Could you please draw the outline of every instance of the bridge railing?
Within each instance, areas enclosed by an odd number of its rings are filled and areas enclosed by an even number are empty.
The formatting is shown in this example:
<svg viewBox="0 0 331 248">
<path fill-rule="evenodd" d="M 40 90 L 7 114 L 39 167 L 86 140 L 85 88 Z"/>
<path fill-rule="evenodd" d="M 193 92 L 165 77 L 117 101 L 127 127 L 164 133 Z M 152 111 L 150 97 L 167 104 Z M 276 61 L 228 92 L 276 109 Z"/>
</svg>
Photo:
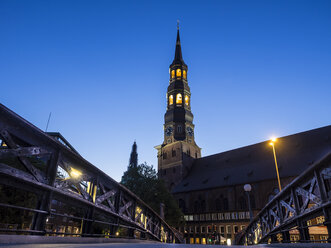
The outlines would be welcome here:
<svg viewBox="0 0 331 248">
<path fill-rule="evenodd" d="M 59 236 L 104 237 L 125 237 L 147 239 L 152 239 L 164 242 L 183 242 L 182 237 L 176 232 L 154 211 L 140 199 L 130 191 L 83 158 L 71 147 L 57 137 L 49 135 L 31 124 L 4 106 L 0 104 L 0 233 L 31 234 Z M 86 143 L 90 146 L 99 144 L 92 144 Z"/>
<path fill-rule="evenodd" d="M 331 151 L 326 156 L 306 170 L 291 183 L 288 185 L 263 208 L 248 226 L 242 234 L 238 243 L 249 245 L 261 243 L 292 242 L 331 242 Z M 316 230 L 320 233 L 315 239 Z"/>
</svg>

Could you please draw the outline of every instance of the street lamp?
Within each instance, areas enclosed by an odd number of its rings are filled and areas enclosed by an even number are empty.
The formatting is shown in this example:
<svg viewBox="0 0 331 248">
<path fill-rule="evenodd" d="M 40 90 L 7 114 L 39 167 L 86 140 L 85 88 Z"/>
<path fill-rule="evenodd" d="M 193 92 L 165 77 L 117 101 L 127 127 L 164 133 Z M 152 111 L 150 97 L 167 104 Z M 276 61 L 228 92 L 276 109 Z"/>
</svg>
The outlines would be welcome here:
<svg viewBox="0 0 331 248">
<path fill-rule="evenodd" d="M 277 140 L 276 138 L 272 138 L 270 144 L 269 142 L 270 147 L 271 145 L 273 149 L 273 152 L 275 164 L 277 176 L 278 181 L 279 191 L 281 191 L 281 186 L 279 174 L 277 161 L 276 156 L 275 147 L 275 143 Z"/>
<path fill-rule="evenodd" d="M 250 216 L 250 221 L 254 220 L 253 219 L 253 215 L 251 207 L 250 197 L 249 192 L 250 192 L 252 188 L 250 184 L 245 184 L 244 186 L 244 190 L 246 193 L 248 200 L 248 204 Z"/>
</svg>

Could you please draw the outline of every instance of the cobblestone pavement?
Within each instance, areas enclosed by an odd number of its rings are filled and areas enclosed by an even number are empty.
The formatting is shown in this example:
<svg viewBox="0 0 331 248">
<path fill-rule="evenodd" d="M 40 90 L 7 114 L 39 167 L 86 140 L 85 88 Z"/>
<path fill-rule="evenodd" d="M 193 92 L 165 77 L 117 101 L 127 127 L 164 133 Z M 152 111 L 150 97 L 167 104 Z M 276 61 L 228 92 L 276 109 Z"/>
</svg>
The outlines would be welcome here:
<svg viewBox="0 0 331 248">
<path fill-rule="evenodd" d="M 246 247 L 244 246 L 238 246 L 232 245 L 234 246 L 214 245 L 201 245 L 179 244 L 167 244 L 151 243 L 147 244 L 139 243 L 140 244 L 134 243 L 112 243 L 94 244 L 89 244 L 0 244 L 0 247 L 13 248 L 202 248 L 231 247 L 235 248 Z M 308 244 L 301 244 L 295 243 L 297 244 L 278 244 L 262 245 L 248 246 L 251 248 L 288 248 L 286 247 L 293 248 L 322 248 L 331 247 L 331 244 L 316 244 L 312 243 Z"/>
</svg>

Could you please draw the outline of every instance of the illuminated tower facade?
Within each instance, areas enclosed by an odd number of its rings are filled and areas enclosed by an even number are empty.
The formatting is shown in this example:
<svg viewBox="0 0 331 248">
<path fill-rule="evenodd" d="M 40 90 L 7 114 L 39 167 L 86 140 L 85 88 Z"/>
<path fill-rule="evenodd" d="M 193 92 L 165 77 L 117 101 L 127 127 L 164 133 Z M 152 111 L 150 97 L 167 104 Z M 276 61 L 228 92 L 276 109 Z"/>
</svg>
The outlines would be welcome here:
<svg viewBox="0 0 331 248">
<path fill-rule="evenodd" d="M 169 69 L 170 77 L 167 93 L 167 110 L 164 119 L 164 140 L 162 144 L 155 147 L 158 151 L 158 173 L 159 177 L 165 180 L 170 190 L 185 177 L 191 166 L 194 159 L 201 157 L 201 148 L 199 148 L 195 142 L 195 137 L 193 119 L 193 115 L 191 111 L 191 94 L 187 79 L 188 73 L 188 67 L 183 60 L 181 48 L 179 29 L 177 29 L 177 35 L 175 53 L 175 57 Z"/>
</svg>

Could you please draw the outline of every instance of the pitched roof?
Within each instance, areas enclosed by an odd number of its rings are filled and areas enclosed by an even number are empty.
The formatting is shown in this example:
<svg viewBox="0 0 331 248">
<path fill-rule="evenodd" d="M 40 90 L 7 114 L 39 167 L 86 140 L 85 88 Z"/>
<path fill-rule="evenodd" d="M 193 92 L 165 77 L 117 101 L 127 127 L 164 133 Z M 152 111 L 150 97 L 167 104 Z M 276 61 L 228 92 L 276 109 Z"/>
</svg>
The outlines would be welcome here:
<svg viewBox="0 0 331 248">
<path fill-rule="evenodd" d="M 239 184 L 243 184 L 272 179 L 276 179 L 276 173 L 272 149 L 268 141 L 259 143 L 197 159 L 193 163 L 192 168 L 188 175 L 174 188 L 173 193 L 177 193 L 197 190 L 201 190 Z M 298 175 L 329 152 L 331 151 L 331 125 L 279 138 L 275 145 L 280 177 L 289 177 Z"/>
</svg>

